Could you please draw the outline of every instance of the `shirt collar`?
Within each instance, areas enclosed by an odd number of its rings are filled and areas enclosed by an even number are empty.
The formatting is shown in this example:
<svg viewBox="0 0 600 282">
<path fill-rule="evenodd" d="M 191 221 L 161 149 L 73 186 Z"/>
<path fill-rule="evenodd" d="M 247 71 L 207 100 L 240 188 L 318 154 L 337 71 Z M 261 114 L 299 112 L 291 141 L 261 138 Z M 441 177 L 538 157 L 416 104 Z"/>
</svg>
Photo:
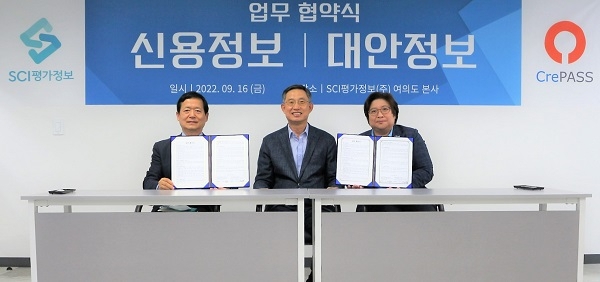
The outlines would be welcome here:
<svg viewBox="0 0 600 282">
<path fill-rule="evenodd" d="M 388 134 L 387 136 L 389 137 L 393 137 L 393 126 L 392 128 Z M 371 132 L 371 136 L 375 136 L 374 131 L 372 128 Z"/>
<path fill-rule="evenodd" d="M 205 135 L 202 131 L 198 136 L 204 136 Z M 181 136 L 188 136 L 183 132 L 181 132 Z"/>
<path fill-rule="evenodd" d="M 288 137 L 290 138 L 296 135 L 294 133 L 291 129 L 288 123 L 287 127 L 288 131 Z M 308 136 L 308 131 L 310 130 L 308 130 L 310 125 L 308 123 L 305 129 L 301 135 L 306 134 L 304 135 Z"/>
</svg>

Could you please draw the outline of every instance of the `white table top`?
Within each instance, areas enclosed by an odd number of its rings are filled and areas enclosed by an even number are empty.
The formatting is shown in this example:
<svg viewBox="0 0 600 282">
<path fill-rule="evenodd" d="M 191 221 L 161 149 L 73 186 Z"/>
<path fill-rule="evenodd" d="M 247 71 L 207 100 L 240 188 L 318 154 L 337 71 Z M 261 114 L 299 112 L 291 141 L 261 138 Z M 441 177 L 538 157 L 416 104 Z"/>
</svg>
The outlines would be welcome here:
<svg viewBox="0 0 600 282">
<path fill-rule="evenodd" d="M 532 191 L 509 188 L 454 189 L 448 188 L 437 188 L 435 189 L 233 189 L 223 190 L 201 189 L 159 190 L 104 190 L 100 191 L 86 190 L 80 190 L 67 194 L 41 194 L 22 196 L 21 200 L 26 200 L 39 206 L 56 205 L 135 205 L 216 204 L 236 202 L 272 204 L 295 204 L 297 199 L 304 198 L 319 199 L 330 205 L 331 201 L 371 203 L 440 204 L 485 203 L 577 203 L 582 199 L 593 196 L 590 194 L 548 189 Z"/>
<path fill-rule="evenodd" d="M 542 204 L 549 203 L 577 203 L 582 199 L 593 196 L 589 194 L 549 189 L 531 191 L 512 188 L 482 188 L 478 189 L 446 188 L 437 188 L 435 189 L 320 189 L 309 189 L 309 198 L 325 200 L 324 204 L 333 204 L 329 201 L 340 202 L 360 202 L 364 204 L 371 203 L 395 203 L 418 204 L 452 204 L 475 203 L 538 203 Z"/>
<path fill-rule="evenodd" d="M 305 189 L 229 189 L 225 190 L 207 189 L 152 190 L 79 190 L 68 194 L 39 194 L 23 196 L 20 199 L 32 202 L 37 206 L 58 205 L 170 205 L 186 204 L 184 205 L 205 204 L 219 204 L 235 202 L 270 204 L 296 204 L 298 199 L 308 198 L 308 191 Z"/>
</svg>

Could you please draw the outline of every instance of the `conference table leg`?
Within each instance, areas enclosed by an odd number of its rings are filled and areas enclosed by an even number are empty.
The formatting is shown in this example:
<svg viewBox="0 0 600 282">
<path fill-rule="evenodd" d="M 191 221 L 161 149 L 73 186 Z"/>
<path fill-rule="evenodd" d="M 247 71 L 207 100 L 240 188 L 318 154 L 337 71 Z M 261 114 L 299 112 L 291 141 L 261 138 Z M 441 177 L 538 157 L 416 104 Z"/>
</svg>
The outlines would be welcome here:
<svg viewBox="0 0 600 282">
<path fill-rule="evenodd" d="M 583 282 L 583 276 L 584 254 L 584 235 L 585 229 L 584 231 L 585 215 L 585 202 L 586 202 L 585 198 L 580 198 L 578 204 L 576 205 L 576 209 L 578 213 L 579 221 L 579 226 L 578 237 L 579 235 L 578 241 L 578 252 L 577 273 L 577 281 Z"/>
<path fill-rule="evenodd" d="M 298 224 L 297 231 L 297 235 L 298 240 L 297 241 L 298 255 L 297 259 L 298 277 L 297 282 L 304 282 L 304 208 L 304 199 L 298 199 L 297 204 L 297 220 Z"/>
<path fill-rule="evenodd" d="M 36 217 L 38 212 L 38 208 L 35 204 L 30 202 L 30 218 L 29 223 L 30 225 L 29 229 L 30 237 L 30 256 L 31 278 L 31 282 L 38 282 L 37 269 L 37 262 L 36 239 L 36 227 L 35 229 L 36 221 Z"/>
<path fill-rule="evenodd" d="M 321 282 L 321 237 L 322 207 L 322 199 L 313 199 L 313 235 L 312 239 L 313 251 L 313 270 L 312 268 L 314 282 Z"/>
</svg>

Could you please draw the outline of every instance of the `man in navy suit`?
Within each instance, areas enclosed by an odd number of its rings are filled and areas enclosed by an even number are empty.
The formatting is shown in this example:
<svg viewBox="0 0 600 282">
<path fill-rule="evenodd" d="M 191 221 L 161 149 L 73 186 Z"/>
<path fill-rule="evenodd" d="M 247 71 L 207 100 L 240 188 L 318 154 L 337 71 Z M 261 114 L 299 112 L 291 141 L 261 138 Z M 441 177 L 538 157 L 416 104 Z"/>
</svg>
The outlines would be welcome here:
<svg viewBox="0 0 600 282">
<path fill-rule="evenodd" d="M 370 136 L 392 136 L 413 138 L 412 188 L 426 188 L 425 185 L 431 181 L 433 177 L 433 165 L 424 140 L 416 129 L 397 124 L 398 114 L 399 110 L 398 105 L 391 93 L 373 92 L 366 99 L 363 110 L 371 129 L 360 134 Z M 376 212 L 407 211 L 437 211 L 437 205 L 368 205 L 363 207 L 367 210 L 365 211 Z M 348 188 L 363 188 L 355 185 Z"/>
<path fill-rule="evenodd" d="M 309 124 L 307 119 L 313 108 L 310 91 L 304 85 L 291 85 L 283 91 L 281 108 L 288 122 L 286 126 L 264 137 L 259 153 L 254 188 L 284 189 L 289 188 L 322 188 L 335 187 L 336 160 L 337 152 L 335 139 L 332 135 Z M 305 231 L 308 241 L 312 232 L 312 204 L 309 199 L 305 199 Z M 297 211 L 296 206 L 284 205 L 270 205 L 266 207 L 266 211 Z M 334 206 L 324 206 L 322 211 L 335 211 Z M 307 281 L 312 281 L 312 272 L 311 275 Z"/>
<path fill-rule="evenodd" d="M 177 105 L 176 117 L 181 127 L 183 136 L 196 136 L 203 135 L 203 129 L 208 119 L 209 113 L 209 107 L 205 97 L 196 92 L 192 91 L 183 94 L 178 100 Z M 143 181 L 143 189 L 150 190 L 158 189 L 163 190 L 173 190 L 175 187 L 171 179 L 171 138 L 154 143 L 150 166 Z M 207 212 L 218 211 L 218 206 L 210 205 L 196 205 L 189 207 L 191 211 L 205 211 Z M 154 206 L 152 211 L 158 211 L 161 206 Z M 178 207 L 176 209 L 187 210 L 187 207 Z"/>
</svg>

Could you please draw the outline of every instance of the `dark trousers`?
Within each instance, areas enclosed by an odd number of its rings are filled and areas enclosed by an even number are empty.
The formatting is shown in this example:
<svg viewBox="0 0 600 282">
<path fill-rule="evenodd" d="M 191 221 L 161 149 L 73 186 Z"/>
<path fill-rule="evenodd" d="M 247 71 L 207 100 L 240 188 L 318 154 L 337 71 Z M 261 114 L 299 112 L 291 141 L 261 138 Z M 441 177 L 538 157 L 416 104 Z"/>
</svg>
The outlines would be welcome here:
<svg viewBox="0 0 600 282">
<path fill-rule="evenodd" d="M 312 201 L 309 199 L 305 199 L 304 221 L 305 233 L 305 244 L 308 245 L 312 244 L 312 234 L 313 229 L 312 222 L 313 224 L 312 215 L 313 209 L 312 205 Z M 268 205 L 265 207 L 265 211 L 269 212 L 273 211 L 277 212 L 286 211 L 297 211 L 297 207 L 294 205 Z M 340 208 L 336 206 L 322 206 L 322 212 L 336 212 L 340 210 Z M 312 265 L 311 268 L 311 272 L 306 282 L 312 282 L 313 280 Z"/>
<path fill-rule="evenodd" d="M 312 235 L 313 231 L 312 224 L 312 203 L 305 200 L 304 220 L 305 238 L 305 244 L 308 245 L 312 244 Z M 293 211 L 293 212 L 297 211 L 296 205 L 268 205 L 264 208 L 266 212 L 289 212 Z M 333 206 L 322 206 L 322 212 L 336 212 L 340 210 L 339 207 Z"/>
</svg>

